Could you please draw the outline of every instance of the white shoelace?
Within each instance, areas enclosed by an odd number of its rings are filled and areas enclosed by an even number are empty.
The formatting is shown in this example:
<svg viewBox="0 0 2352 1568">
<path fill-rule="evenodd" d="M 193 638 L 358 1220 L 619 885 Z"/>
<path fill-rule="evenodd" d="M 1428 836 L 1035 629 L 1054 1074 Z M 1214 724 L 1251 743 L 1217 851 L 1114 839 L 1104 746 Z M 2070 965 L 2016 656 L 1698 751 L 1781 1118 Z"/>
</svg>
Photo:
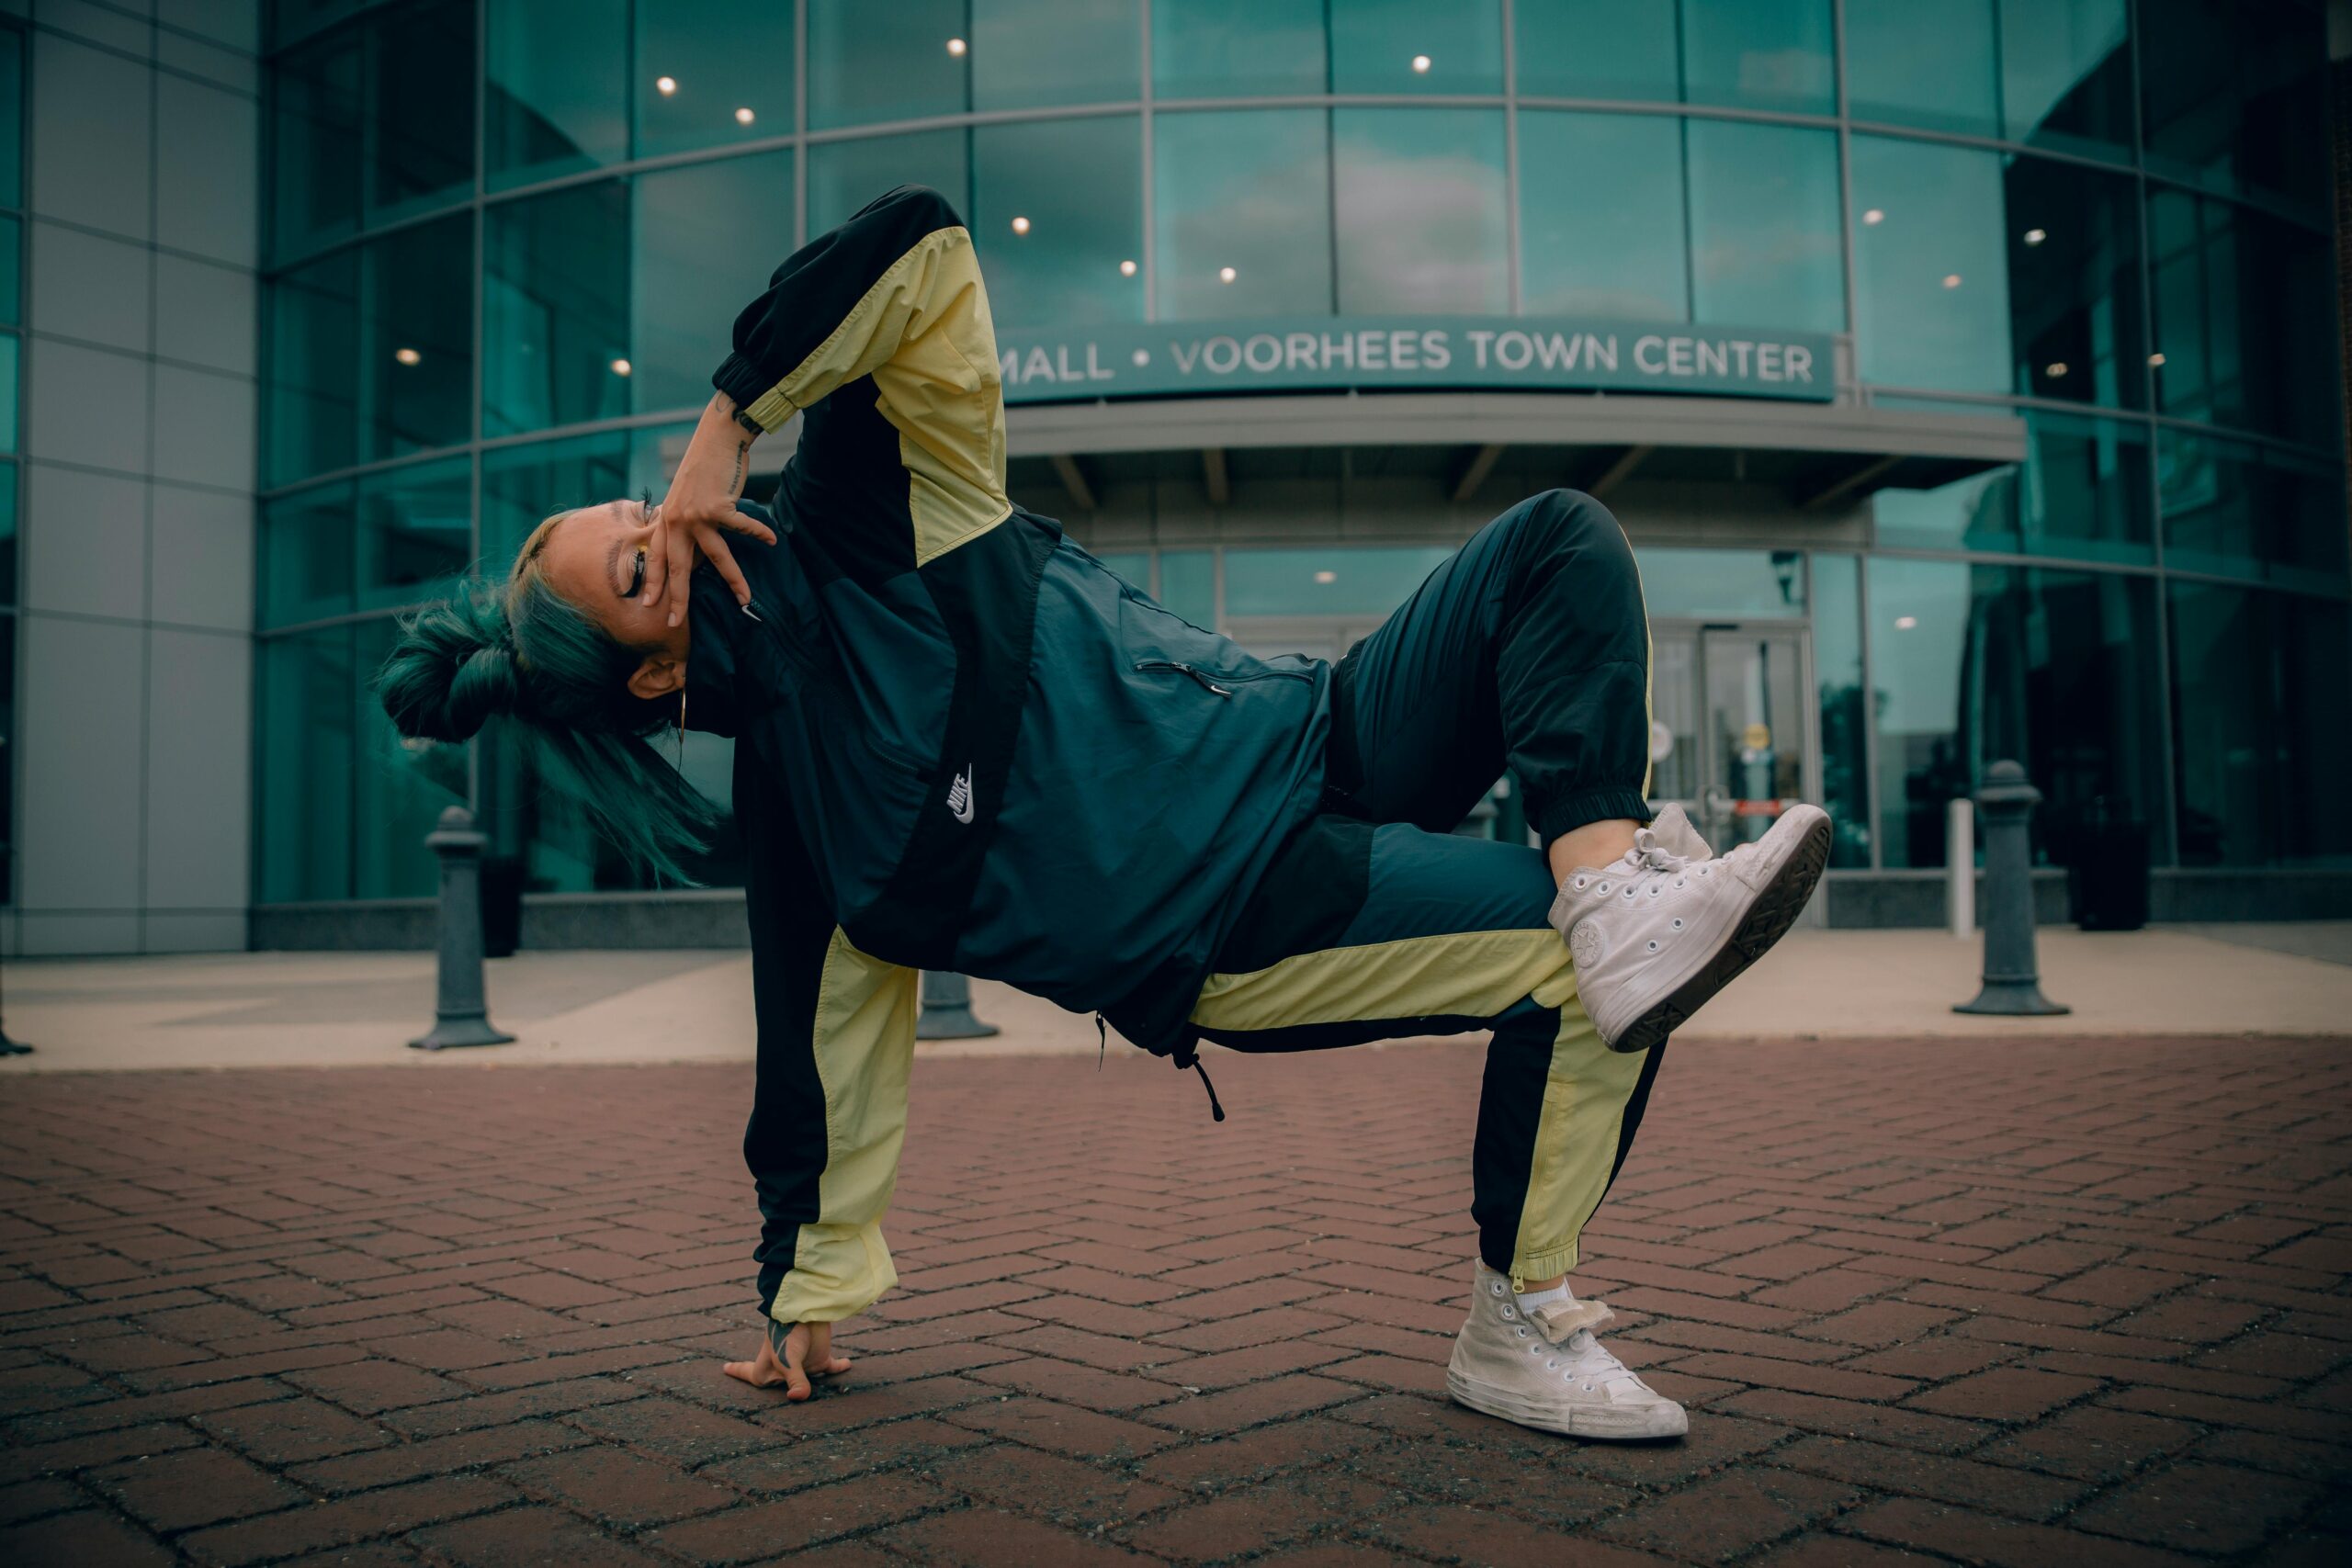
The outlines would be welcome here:
<svg viewBox="0 0 2352 1568">
<path fill-rule="evenodd" d="M 1645 827 L 1637 829 L 1633 849 L 1620 861 L 1631 872 L 1648 871 L 1665 873 L 1683 870 L 1688 863 L 1687 857 L 1675 854 L 1664 848 L 1651 829 Z"/>
</svg>

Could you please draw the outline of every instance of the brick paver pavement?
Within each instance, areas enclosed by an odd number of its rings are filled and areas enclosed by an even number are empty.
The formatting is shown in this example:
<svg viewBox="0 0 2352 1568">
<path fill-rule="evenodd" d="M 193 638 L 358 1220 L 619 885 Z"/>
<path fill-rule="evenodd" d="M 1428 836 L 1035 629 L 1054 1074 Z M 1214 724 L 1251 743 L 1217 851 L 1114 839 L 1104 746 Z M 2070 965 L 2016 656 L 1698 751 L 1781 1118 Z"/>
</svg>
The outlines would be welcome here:
<svg viewBox="0 0 2352 1568">
<path fill-rule="evenodd" d="M 749 1349 L 750 1198 L 736 1150 L 750 1079 L 739 1066 L 120 1075 L 15 1080 L 0 1127 L 0 1562 L 738 1563 L 786 1556 L 827 1565 L 1262 1562 L 1297 1568 L 1388 1562 L 1881 1563 L 1913 1554 L 2005 1564 L 2352 1561 L 2352 1042 L 1676 1045 L 1634 1156 L 1589 1241 L 1580 1285 L 1620 1309 L 1613 1345 L 1694 1410 L 1690 1438 L 1660 1448 L 1591 1447 L 1527 1433 L 1446 1404 L 1442 1363 L 1467 1288 L 1466 1153 L 1480 1057 L 1464 1044 L 1213 1062 L 1232 1120 L 1213 1125 L 1193 1079 L 1143 1058 L 922 1061 L 893 1233 L 906 1287 L 843 1336 L 859 1364 L 845 1386 L 804 1407 L 723 1381 L 716 1359 Z"/>
</svg>

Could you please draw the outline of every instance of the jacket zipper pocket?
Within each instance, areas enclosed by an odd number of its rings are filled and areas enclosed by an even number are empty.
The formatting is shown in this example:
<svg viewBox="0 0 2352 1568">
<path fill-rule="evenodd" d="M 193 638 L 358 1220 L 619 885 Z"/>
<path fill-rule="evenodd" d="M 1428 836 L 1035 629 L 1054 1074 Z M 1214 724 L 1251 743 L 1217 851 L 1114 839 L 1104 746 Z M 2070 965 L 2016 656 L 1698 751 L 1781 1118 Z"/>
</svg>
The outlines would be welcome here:
<svg viewBox="0 0 2352 1568">
<path fill-rule="evenodd" d="M 1221 684 L 1207 672 L 1187 662 L 1160 660 L 1149 660 L 1136 662 L 1133 667 L 1137 672 L 1175 672 L 1183 674 L 1211 693 L 1228 699 L 1234 694 L 1230 688 Z"/>
</svg>

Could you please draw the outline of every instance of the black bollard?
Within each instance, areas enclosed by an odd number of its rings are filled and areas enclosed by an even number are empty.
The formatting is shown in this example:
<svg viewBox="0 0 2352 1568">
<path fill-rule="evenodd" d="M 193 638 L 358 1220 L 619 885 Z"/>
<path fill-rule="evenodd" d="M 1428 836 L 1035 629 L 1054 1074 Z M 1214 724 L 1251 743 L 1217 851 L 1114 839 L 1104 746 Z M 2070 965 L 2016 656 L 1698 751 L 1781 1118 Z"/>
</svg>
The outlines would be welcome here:
<svg viewBox="0 0 2352 1568">
<path fill-rule="evenodd" d="M 968 977 L 957 973 L 925 971 L 921 981 L 922 1006 L 917 1027 L 917 1038 L 925 1040 L 982 1038 L 999 1034 L 999 1027 L 978 1021 L 971 1010 Z"/>
<path fill-rule="evenodd" d="M 14 1042 L 6 1035 L 4 1025 L 0 1025 L 0 1058 L 33 1054 L 33 1046 Z M 0 1001 L 5 999 L 5 989 L 0 987 Z M 5 966 L 0 966 L 0 976 L 5 976 Z"/>
<path fill-rule="evenodd" d="M 2031 811 L 2041 797 L 2015 761 L 1993 762 L 1975 799 L 1984 820 L 1984 882 L 1982 916 L 1984 948 L 1982 987 L 1974 1000 L 1954 1006 L 1955 1012 L 2014 1016 L 2065 1015 L 2071 1009 L 2049 1000 L 2040 990 L 2035 945 L 2035 918 L 2028 826 Z"/>
<path fill-rule="evenodd" d="M 426 1036 L 410 1043 L 414 1049 L 434 1050 L 508 1043 L 515 1037 L 494 1029 L 488 1020 L 483 973 L 483 942 L 479 875 L 486 836 L 474 829 L 472 814 L 461 806 L 450 806 L 442 813 L 435 829 L 424 841 L 440 857 L 441 879 L 439 912 L 436 1014 L 434 1028 Z"/>
</svg>

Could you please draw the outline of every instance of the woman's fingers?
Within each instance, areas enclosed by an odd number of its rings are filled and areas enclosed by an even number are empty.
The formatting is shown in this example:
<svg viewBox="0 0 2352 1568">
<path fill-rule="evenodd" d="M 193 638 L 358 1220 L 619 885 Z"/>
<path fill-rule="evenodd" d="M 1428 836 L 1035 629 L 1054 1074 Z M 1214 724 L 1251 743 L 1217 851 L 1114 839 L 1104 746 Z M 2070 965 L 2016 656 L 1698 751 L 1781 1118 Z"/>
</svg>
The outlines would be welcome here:
<svg viewBox="0 0 2352 1568">
<path fill-rule="evenodd" d="M 717 519 L 722 525 L 732 531 L 758 538 L 772 546 L 777 542 L 776 535 L 771 527 L 744 513 L 730 508 Z"/>
<path fill-rule="evenodd" d="M 665 520 L 662 535 L 667 570 L 663 592 L 668 606 L 668 626 L 674 626 L 683 624 L 688 610 L 693 558 L 695 544 L 694 530 L 681 520 Z"/>
<path fill-rule="evenodd" d="M 748 604 L 752 596 L 747 581 L 734 559 L 721 532 L 707 525 L 698 525 L 695 531 L 695 540 L 702 552 L 731 590 L 739 604 Z"/>
<path fill-rule="evenodd" d="M 810 1337 L 809 1325 L 804 1324 L 794 1328 L 787 1337 L 786 1342 L 784 1370 L 786 1381 L 786 1398 L 796 1402 L 808 1400 L 812 1392 L 809 1381 L 803 1368 L 803 1363 L 808 1353 Z"/>
</svg>

